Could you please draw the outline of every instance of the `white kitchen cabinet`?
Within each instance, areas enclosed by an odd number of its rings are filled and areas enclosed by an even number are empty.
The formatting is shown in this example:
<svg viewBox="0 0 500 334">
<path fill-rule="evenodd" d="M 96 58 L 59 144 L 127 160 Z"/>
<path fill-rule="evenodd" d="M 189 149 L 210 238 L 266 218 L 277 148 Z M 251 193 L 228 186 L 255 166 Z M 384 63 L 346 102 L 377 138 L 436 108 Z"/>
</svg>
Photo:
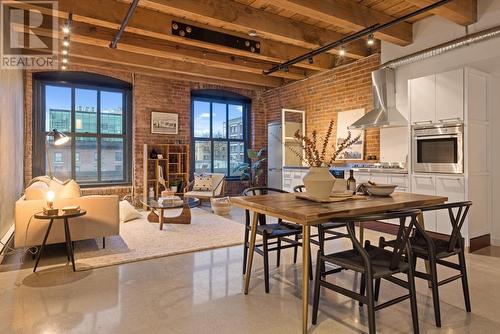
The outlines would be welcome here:
<svg viewBox="0 0 500 334">
<path fill-rule="evenodd" d="M 428 76 L 410 80 L 409 86 L 410 92 L 410 103 L 411 121 L 412 123 L 427 122 L 434 122 L 436 115 L 436 86 L 435 75 Z"/>
<path fill-rule="evenodd" d="M 436 97 L 436 111 L 435 122 L 445 121 L 449 121 L 454 119 L 463 120 L 464 116 L 464 70 L 462 69 L 441 73 L 435 75 Z"/>
<path fill-rule="evenodd" d="M 458 176 L 448 175 L 444 176 L 436 175 L 436 194 L 439 195 L 448 197 L 448 202 L 459 202 L 465 200 L 465 181 L 463 176 Z M 452 230 L 451 224 L 448 212 L 448 210 L 440 210 L 436 212 L 436 231 L 440 233 L 447 234 L 451 234 Z"/>
<path fill-rule="evenodd" d="M 415 174 L 411 176 L 411 192 L 414 193 L 428 195 L 436 195 L 436 178 L 432 175 L 421 175 Z M 432 231 L 436 231 L 436 212 L 424 212 L 424 223 L 426 229 Z"/>
</svg>

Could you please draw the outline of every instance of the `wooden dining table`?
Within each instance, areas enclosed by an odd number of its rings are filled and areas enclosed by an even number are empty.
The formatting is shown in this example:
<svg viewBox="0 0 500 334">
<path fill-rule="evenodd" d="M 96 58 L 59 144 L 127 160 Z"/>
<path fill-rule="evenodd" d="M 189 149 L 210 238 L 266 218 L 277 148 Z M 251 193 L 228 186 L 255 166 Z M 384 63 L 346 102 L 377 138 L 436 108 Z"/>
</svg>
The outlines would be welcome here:
<svg viewBox="0 0 500 334">
<path fill-rule="evenodd" d="M 382 213 L 388 211 L 415 208 L 421 208 L 437 204 L 441 204 L 447 201 L 447 197 L 425 195 L 409 193 L 394 193 L 390 196 L 384 197 L 365 196 L 333 203 L 319 203 L 308 200 L 296 198 L 296 194 L 291 193 L 235 197 L 231 198 L 232 205 L 253 212 L 249 251 L 244 286 L 244 293 L 248 294 L 258 222 L 258 215 L 262 214 L 282 219 L 302 226 L 302 244 L 303 254 L 302 259 L 303 263 L 302 274 L 302 333 L 307 333 L 308 327 L 309 283 L 308 270 L 310 263 L 310 231 L 313 226 L 340 218 L 351 218 L 356 221 L 355 217 L 360 215 Z"/>
</svg>

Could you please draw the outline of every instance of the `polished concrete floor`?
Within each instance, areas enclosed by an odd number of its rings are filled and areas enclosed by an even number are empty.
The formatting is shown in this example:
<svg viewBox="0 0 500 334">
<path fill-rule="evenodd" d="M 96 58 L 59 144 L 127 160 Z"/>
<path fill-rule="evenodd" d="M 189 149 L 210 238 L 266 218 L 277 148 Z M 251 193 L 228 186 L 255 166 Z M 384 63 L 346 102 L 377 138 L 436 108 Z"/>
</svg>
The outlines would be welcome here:
<svg viewBox="0 0 500 334">
<path fill-rule="evenodd" d="M 271 290 L 269 294 L 264 293 L 262 257 L 255 257 L 250 294 L 246 296 L 242 293 L 243 277 L 241 273 L 242 247 L 233 247 L 169 257 L 74 273 L 65 262 L 64 247 L 54 246 L 37 273 L 32 273 L 32 261 L 29 255 L 21 266 L 19 256 L 10 256 L 0 267 L 0 333 L 287 333 L 299 333 L 301 328 L 301 265 L 292 263 L 292 250 L 284 251 L 281 268 L 276 268 L 273 255 L 271 270 Z M 465 313 L 460 281 L 440 287 L 443 326 L 440 330 L 434 326 L 431 293 L 424 281 L 417 279 L 419 320 L 422 333 L 500 333 L 500 248 L 492 247 L 467 256 L 473 313 Z M 320 305 L 319 323 L 315 326 L 310 325 L 310 333 L 363 333 L 367 331 L 366 310 L 348 298 L 323 290 Z M 408 301 L 377 312 L 377 330 L 382 333 L 411 333 L 411 318 Z M 350 287 L 358 287 L 358 277 L 348 271 L 329 278 Z M 381 300 L 390 298 L 404 291 L 385 282 L 381 289 Z M 330 250 L 348 247 L 347 242 L 335 241 L 329 244 Z M 367 238 L 376 241 L 381 233 L 366 231 Z M 442 270 L 441 277 L 449 275 L 449 270 Z"/>
</svg>

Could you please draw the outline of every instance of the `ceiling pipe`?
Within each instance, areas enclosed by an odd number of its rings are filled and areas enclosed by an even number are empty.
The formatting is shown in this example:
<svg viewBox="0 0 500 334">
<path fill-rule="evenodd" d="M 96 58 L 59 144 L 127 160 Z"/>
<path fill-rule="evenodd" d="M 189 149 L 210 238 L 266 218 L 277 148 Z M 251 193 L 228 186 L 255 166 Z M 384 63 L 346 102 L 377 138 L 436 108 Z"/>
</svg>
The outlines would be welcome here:
<svg viewBox="0 0 500 334">
<path fill-rule="evenodd" d="M 415 16 L 420 15 L 443 5 L 453 0 L 440 0 L 435 3 L 417 10 L 413 12 L 383 24 L 378 23 L 364 29 L 351 35 L 345 37 L 316 49 L 290 60 L 274 66 L 268 70 L 264 70 L 263 73 L 267 75 L 282 69 L 288 68 L 293 65 L 312 57 L 328 51 L 339 46 L 358 40 L 366 36 L 391 27 L 409 19 Z"/>
<path fill-rule="evenodd" d="M 412 54 L 389 61 L 381 65 L 381 68 L 395 68 L 440 55 L 444 53 L 474 44 L 480 42 L 497 37 L 500 37 L 500 25 L 492 28 L 487 29 L 458 38 L 451 41 L 440 44 L 417 52 Z"/>
<path fill-rule="evenodd" d="M 133 0 L 124 19 L 121 24 L 117 33 L 111 42 L 109 46 L 111 48 L 116 49 L 118 43 L 122 36 L 127 25 L 129 21 L 132 17 L 138 5 L 139 0 Z"/>
</svg>

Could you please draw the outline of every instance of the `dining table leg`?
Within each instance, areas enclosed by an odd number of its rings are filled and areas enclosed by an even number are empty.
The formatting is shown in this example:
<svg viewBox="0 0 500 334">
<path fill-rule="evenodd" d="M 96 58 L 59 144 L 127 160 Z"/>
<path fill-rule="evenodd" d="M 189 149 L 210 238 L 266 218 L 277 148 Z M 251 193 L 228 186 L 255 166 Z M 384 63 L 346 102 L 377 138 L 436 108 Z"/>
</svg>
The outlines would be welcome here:
<svg viewBox="0 0 500 334">
<path fill-rule="evenodd" d="M 255 247 L 257 230 L 258 217 L 258 213 L 257 212 L 253 212 L 253 216 L 251 224 L 250 237 L 250 243 L 247 251 L 248 251 L 247 263 L 246 270 L 244 286 L 244 295 L 248 294 L 250 279 L 252 267 L 254 251 Z"/>
<path fill-rule="evenodd" d="M 310 249 L 310 226 L 306 225 L 302 225 L 302 241 L 303 257 L 302 280 L 302 316 L 303 334 L 307 333 L 308 329 L 308 317 L 309 295 L 309 268 L 311 264 Z"/>
</svg>

